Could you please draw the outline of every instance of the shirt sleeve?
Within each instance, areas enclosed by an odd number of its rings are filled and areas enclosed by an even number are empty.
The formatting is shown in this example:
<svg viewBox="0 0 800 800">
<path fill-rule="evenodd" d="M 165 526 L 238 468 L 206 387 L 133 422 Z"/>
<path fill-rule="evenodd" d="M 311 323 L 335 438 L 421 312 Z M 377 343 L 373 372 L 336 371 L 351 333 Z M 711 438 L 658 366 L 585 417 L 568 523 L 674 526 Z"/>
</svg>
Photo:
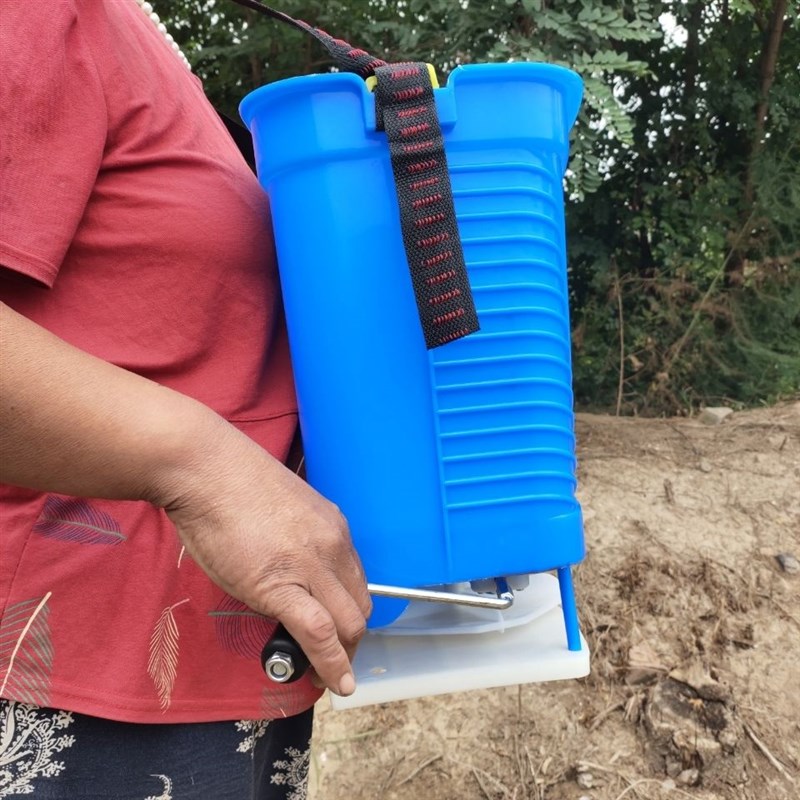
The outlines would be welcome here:
<svg viewBox="0 0 800 800">
<path fill-rule="evenodd" d="M 34 2 L 27 0 L 3 0 L 0 15 L 0 217 L 0 265 L 51 288 L 83 214 L 101 164 L 107 132 L 107 115 L 103 88 L 88 45 L 81 30 L 80 14 L 74 1 Z"/>
</svg>

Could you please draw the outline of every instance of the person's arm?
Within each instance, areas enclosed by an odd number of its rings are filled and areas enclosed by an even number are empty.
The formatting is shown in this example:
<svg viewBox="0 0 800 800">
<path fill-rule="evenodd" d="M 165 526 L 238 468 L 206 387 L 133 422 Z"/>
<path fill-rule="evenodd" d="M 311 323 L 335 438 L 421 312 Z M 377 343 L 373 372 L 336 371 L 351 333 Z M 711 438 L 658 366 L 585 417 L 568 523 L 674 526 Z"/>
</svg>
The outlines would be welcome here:
<svg viewBox="0 0 800 800">
<path fill-rule="evenodd" d="M 323 683 L 340 694 L 350 694 L 354 687 L 349 658 L 364 630 L 371 605 L 361 565 L 352 546 L 347 525 L 339 510 L 242 433 L 199 402 L 80 351 L 0 303 L 0 480 L 24 487 L 79 496 L 145 500 L 166 510 L 188 551 L 213 581 L 256 611 L 281 621 L 302 647 Z"/>
</svg>

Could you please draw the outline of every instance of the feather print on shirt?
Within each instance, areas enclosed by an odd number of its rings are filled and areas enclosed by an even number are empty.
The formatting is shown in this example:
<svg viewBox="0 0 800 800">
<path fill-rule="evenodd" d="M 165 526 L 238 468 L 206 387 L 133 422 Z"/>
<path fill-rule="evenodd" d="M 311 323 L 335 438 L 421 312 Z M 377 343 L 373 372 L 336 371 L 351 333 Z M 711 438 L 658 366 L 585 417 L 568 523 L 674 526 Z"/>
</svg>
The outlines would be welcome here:
<svg viewBox="0 0 800 800">
<path fill-rule="evenodd" d="M 63 541 L 87 544 L 117 545 L 127 538 L 122 534 L 118 522 L 110 515 L 93 507 L 88 500 L 48 495 L 42 511 L 33 528 L 35 532 L 47 537 Z"/>
<path fill-rule="evenodd" d="M 150 653 L 147 669 L 157 691 L 162 711 L 166 711 L 170 705 L 172 691 L 177 674 L 179 630 L 173 613 L 174 609 L 189 601 L 189 597 L 177 603 L 164 609 L 155 625 L 150 641 L 149 649 Z"/>
<path fill-rule="evenodd" d="M 50 678 L 54 653 L 50 637 L 50 630 L 48 622 L 49 610 L 48 601 L 53 593 L 49 592 L 43 597 L 30 599 L 7 607 L 0 622 L 0 695 L 31 705 L 46 706 L 48 702 Z"/>
<path fill-rule="evenodd" d="M 276 621 L 257 613 L 244 604 L 229 595 L 225 595 L 215 610 L 207 613 L 214 621 L 217 638 L 224 649 L 247 658 L 259 659 L 265 644 L 277 626 Z"/>
</svg>

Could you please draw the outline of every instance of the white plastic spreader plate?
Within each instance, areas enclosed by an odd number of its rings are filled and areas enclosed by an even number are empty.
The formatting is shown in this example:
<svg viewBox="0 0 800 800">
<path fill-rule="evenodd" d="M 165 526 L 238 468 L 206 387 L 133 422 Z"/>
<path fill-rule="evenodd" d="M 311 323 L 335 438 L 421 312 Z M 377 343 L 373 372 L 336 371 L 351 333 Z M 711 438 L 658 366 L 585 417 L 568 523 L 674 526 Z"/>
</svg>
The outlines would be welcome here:
<svg viewBox="0 0 800 800">
<path fill-rule="evenodd" d="M 506 612 L 415 602 L 395 624 L 399 627 L 394 636 L 389 629 L 367 633 L 359 647 L 354 663 L 357 687 L 355 693 L 347 698 L 331 695 L 332 708 L 339 710 L 418 697 L 510 685 L 579 678 L 589 673 L 589 649 L 582 636 L 580 651 L 568 651 L 557 578 L 548 574 L 533 575 L 530 587 L 516 594 L 514 605 Z M 507 616 L 507 621 L 498 621 L 498 614 Z M 426 616 L 431 626 L 426 627 Z"/>
</svg>

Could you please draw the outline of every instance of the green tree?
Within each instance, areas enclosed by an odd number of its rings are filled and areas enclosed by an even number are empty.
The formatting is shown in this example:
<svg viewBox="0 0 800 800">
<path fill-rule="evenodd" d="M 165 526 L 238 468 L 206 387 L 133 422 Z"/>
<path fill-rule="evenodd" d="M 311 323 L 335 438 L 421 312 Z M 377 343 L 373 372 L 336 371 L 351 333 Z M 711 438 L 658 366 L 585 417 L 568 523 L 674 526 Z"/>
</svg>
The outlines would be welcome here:
<svg viewBox="0 0 800 800">
<path fill-rule="evenodd" d="M 625 83 L 619 98 L 634 111 L 633 145 L 608 154 L 615 163 L 595 195 L 569 215 L 576 311 L 576 390 L 582 402 L 629 409 L 656 412 L 684 409 L 702 402 L 724 400 L 755 403 L 794 393 L 800 388 L 800 95 L 800 48 L 796 3 L 698 2 L 665 3 L 673 15 L 671 30 L 657 49 L 647 44 L 632 51 L 649 64 L 650 71 Z"/>
</svg>

